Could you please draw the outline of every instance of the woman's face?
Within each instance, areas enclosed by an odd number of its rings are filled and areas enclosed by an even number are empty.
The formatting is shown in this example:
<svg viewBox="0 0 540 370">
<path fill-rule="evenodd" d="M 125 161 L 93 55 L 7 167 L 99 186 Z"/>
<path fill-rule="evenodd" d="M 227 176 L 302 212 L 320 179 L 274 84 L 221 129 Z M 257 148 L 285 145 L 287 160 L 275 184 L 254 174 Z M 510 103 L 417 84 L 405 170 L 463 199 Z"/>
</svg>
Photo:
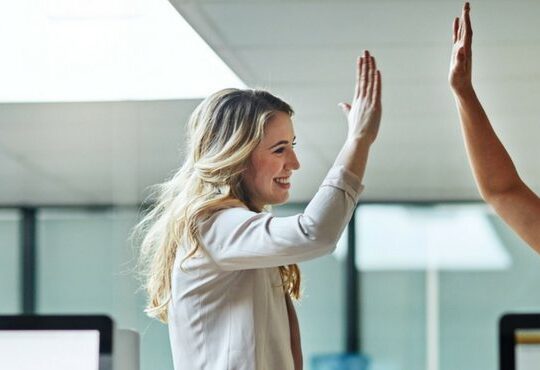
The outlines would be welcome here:
<svg viewBox="0 0 540 370">
<path fill-rule="evenodd" d="M 264 135 L 260 143 L 252 153 L 246 170 L 244 174 L 244 182 L 250 199 L 253 205 L 260 209 L 265 205 L 278 204 L 286 202 L 289 196 L 289 190 L 291 185 L 289 182 L 292 171 L 298 169 L 300 165 L 294 151 L 295 137 L 291 120 L 288 114 L 281 112 L 277 112 L 271 120 L 266 123 L 265 128 Z"/>
</svg>

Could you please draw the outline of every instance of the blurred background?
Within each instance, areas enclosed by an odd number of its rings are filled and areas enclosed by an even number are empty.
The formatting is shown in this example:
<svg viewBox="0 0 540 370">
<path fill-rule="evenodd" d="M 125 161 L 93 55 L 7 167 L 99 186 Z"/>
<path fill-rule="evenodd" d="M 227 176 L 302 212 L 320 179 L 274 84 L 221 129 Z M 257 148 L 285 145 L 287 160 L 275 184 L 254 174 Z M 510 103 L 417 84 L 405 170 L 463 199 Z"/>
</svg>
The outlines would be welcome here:
<svg viewBox="0 0 540 370">
<path fill-rule="evenodd" d="M 337 103 L 350 100 L 353 91 L 355 57 L 368 48 L 375 56 L 383 77 L 383 119 L 380 134 L 372 150 L 364 182 L 366 188 L 353 219 L 333 255 L 302 264 L 305 295 L 298 305 L 306 369 L 316 355 L 357 351 L 371 358 L 371 370 L 405 370 L 496 369 L 497 360 L 497 320 L 504 311 L 540 311 L 540 259 L 481 202 L 467 162 L 454 103 L 447 81 L 453 17 L 460 15 L 461 1 L 237 0 L 23 0 L 0 2 L 0 259 L 0 313 L 107 313 L 122 327 L 138 329 L 142 337 L 142 370 L 172 370 L 167 327 L 144 316 L 145 297 L 135 278 L 136 249 L 128 238 L 149 195 L 148 187 L 167 179 L 181 164 L 186 119 L 203 97 L 224 86 L 265 88 L 293 105 L 300 170 L 293 176 L 290 204 L 273 209 L 278 216 L 301 212 L 330 167 L 346 135 L 346 123 Z M 536 192 L 540 191 L 540 124 L 540 68 L 539 2 L 522 0 L 511 2 L 479 0 L 471 2 L 473 27 L 474 83 L 495 128 L 513 158 L 521 176 Z"/>
</svg>

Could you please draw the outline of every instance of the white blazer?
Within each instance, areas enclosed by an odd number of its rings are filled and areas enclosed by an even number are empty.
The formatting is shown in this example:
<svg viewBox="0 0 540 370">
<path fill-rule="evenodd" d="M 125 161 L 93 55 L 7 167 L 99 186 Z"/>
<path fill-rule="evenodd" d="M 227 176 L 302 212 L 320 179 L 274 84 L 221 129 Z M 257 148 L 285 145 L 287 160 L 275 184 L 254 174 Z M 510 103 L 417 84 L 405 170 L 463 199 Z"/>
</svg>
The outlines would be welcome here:
<svg viewBox="0 0 540 370">
<path fill-rule="evenodd" d="M 307 206 L 304 213 L 288 217 L 275 217 L 270 213 L 258 213 L 239 207 L 219 211 L 201 226 L 201 238 L 205 252 L 184 262 L 182 271 L 180 264 L 183 257 L 179 252 L 172 274 L 172 298 L 169 308 L 169 333 L 175 370 L 294 370 L 290 339 L 289 324 L 284 293 L 278 267 L 308 260 L 331 253 L 350 218 L 363 188 L 358 177 L 340 166 L 331 169 L 314 197 Z"/>
</svg>

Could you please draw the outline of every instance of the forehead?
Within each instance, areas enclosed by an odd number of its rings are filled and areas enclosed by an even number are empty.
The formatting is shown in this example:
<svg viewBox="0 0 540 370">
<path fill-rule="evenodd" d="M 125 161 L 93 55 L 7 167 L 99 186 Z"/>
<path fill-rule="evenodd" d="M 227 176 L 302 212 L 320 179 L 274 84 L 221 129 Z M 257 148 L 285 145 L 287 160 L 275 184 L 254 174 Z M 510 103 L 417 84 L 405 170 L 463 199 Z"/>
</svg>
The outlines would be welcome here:
<svg viewBox="0 0 540 370">
<path fill-rule="evenodd" d="M 264 135 L 262 141 L 265 142 L 277 141 L 282 140 L 286 140 L 290 141 L 294 136 L 294 131 L 292 121 L 290 117 L 287 113 L 282 112 L 278 112 L 265 124 Z"/>
</svg>

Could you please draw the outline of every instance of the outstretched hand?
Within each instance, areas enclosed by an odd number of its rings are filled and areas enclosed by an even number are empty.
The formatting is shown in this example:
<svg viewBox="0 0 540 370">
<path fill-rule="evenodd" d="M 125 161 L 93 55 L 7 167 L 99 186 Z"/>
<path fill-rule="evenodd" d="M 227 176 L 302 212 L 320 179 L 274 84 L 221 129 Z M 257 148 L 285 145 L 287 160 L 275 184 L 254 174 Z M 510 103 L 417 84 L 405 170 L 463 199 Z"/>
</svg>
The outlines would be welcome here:
<svg viewBox="0 0 540 370">
<path fill-rule="evenodd" d="M 378 132 L 382 113 L 381 94 L 381 76 L 380 72 L 376 67 L 375 59 L 370 55 L 368 51 L 365 51 L 362 57 L 358 58 L 357 63 L 356 84 L 352 104 L 344 103 L 339 104 L 347 118 L 349 127 L 348 138 L 365 138 L 371 143 L 375 140 Z"/>
<path fill-rule="evenodd" d="M 470 18 L 470 6 L 467 1 L 463 7 L 461 18 L 455 17 L 453 25 L 453 45 L 449 75 L 449 82 L 455 93 L 460 93 L 467 89 L 472 88 L 472 37 L 473 33 Z"/>
</svg>

